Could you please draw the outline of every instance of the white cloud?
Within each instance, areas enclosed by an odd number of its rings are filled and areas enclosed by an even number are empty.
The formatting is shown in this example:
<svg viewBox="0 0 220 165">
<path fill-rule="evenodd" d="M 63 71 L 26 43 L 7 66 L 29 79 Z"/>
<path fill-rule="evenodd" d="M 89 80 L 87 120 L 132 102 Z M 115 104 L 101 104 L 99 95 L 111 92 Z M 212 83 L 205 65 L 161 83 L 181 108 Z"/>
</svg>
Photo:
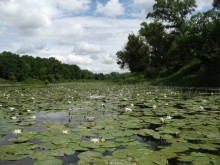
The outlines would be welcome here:
<svg viewBox="0 0 220 165">
<path fill-rule="evenodd" d="M 90 7 L 90 0 L 6 0 L 2 1 L 2 0 L 0 2 L 0 19 L 2 24 L 3 22 L 6 27 L 8 27 L 13 28 L 24 35 L 33 35 L 38 33 L 42 31 L 43 29 L 48 28 L 52 26 L 51 24 L 55 18 L 63 17 L 66 13 L 70 13 L 73 14 L 85 11 L 89 9 Z"/>
<path fill-rule="evenodd" d="M 85 54 L 89 55 L 87 54 L 92 54 L 97 53 L 95 54 L 103 52 L 103 48 L 102 50 L 101 46 L 93 44 L 88 43 L 88 42 L 83 41 L 81 42 L 77 42 L 75 46 L 74 47 L 73 52 L 78 53 Z"/>
<path fill-rule="evenodd" d="M 49 6 L 46 4 L 44 0 L 35 1 L 23 0 L 9 0 L 7 1 L 0 1 L 0 18 L 2 22 L 4 22 L 5 26 L 12 28 L 18 29 L 21 33 L 27 34 L 31 34 L 35 31 L 33 30 L 39 30 L 37 29 L 47 27 L 49 26 L 51 22 L 50 18 L 53 14 L 53 9 Z"/>
<path fill-rule="evenodd" d="M 109 64 L 113 64 L 116 63 L 116 60 L 112 54 L 111 54 L 107 56 L 104 56 L 103 61 L 102 59 L 101 63 L 109 65 Z"/>
<path fill-rule="evenodd" d="M 65 63 L 71 64 L 84 65 L 88 65 L 94 63 L 93 59 L 89 56 L 84 56 L 78 55 L 71 53 L 73 54 L 66 55 L 68 56 L 64 55 L 66 56 L 60 55 L 52 55 L 49 57 L 54 57 L 59 60 Z"/>
<path fill-rule="evenodd" d="M 206 9 L 211 7 L 212 5 L 213 0 L 196 0 L 197 8 L 196 10 L 199 11 L 207 10 Z"/>
<path fill-rule="evenodd" d="M 101 4 L 103 3 L 97 2 L 97 6 L 96 11 L 99 13 L 101 13 L 108 16 L 116 16 L 123 15 L 125 10 L 125 9 L 121 3 L 120 4 L 119 0 L 109 0 L 105 5 Z"/>
<path fill-rule="evenodd" d="M 32 53 L 36 52 L 36 51 L 33 45 L 25 44 L 21 46 L 16 52 L 16 53 L 21 54 Z"/>
<path fill-rule="evenodd" d="M 153 6 L 155 2 L 154 0 L 134 0 L 133 2 L 135 6 L 136 6 L 141 9 L 141 12 L 142 16 L 146 17 L 146 14 L 150 12 L 152 12 L 153 8 Z"/>
<path fill-rule="evenodd" d="M 39 42 L 34 45 L 36 50 L 42 50 L 47 48 L 47 43 L 44 41 L 40 41 L 42 42 Z"/>
<path fill-rule="evenodd" d="M 65 12 L 69 12 L 76 13 L 81 11 L 85 11 L 89 9 L 90 7 L 90 5 L 91 1 L 89 0 L 50 0 L 50 4 L 51 3 L 56 7 L 59 9 L 60 9 Z"/>
</svg>

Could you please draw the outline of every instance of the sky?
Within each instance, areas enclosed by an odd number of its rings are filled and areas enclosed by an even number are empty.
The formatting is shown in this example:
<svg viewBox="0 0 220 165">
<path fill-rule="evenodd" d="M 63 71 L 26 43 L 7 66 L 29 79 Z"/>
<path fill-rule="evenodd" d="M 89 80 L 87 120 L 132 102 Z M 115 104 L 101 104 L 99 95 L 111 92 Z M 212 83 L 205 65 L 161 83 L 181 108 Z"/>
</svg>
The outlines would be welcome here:
<svg viewBox="0 0 220 165">
<path fill-rule="evenodd" d="M 81 69 L 87 69 L 95 73 L 126 72 L 129 70 L 121 70 L 117 64 L 116 52 L 122 50 L 126 44 L 128 35 L 133 33 L 136 34 L 140 28 L 140 23 L 146 21 L 146 13 L 151 12 L 154 4 L 154 0 L 0 0 L 0 52 L 9 51 L 21 55 L 32 55 L 30 56 L 45 58 L 54 57 L 63 63 L 78 65 Z M 197 0 L 197 11 L 203 11 L 211 7 L 212 0 Z"/>
</svg>

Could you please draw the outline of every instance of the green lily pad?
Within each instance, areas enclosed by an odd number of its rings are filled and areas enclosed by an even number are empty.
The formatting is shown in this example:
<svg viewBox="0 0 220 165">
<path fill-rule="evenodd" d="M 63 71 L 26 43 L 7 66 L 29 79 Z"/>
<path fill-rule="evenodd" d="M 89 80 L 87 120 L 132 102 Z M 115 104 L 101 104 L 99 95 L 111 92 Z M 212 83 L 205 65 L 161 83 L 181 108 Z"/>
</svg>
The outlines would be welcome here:
<svg viewBox="0 0 220 165">
<path fill-rule="evenodd" d="M 123 149 L 121 150 L 117 150 L 112 153 L 113 156 L 120 159 L 125 159 L 127 157 L 128 153 L 128 149 Z"/>
<path fill-rule="evenodd" d="M 162 155 L 158 152 L 152 152 L 154 153 L 150 153 L 146 155 L 146 154 L 141 157 L 139 157 L 135 159 L 138 164 L 141 165 L 145 165 L 147 164 L 152 165 L 159 164 L 157 165 L 162 165 L 167 164 L 167 159 Z"/>
<path fill-rule="evenodd" d="M 34 165 L 62 165 L 62 161 L 60 159 L 52 158 L 54 159 L 42 160 L 38 160 L 34 162 Z"/>
<path fill-rule="evenodd" d="M 87 151 L 80 153 L 78 156 L 78 158 L 81 160 L 87 161 L 91 161 L 93 159 L 100 158 L 102 156 L 101 153 L 92 151 Z"/>
<path fill-rule="evenodd" d="M 7 141 L 9 141 L 19 143 L 26 142 L 30 140 L 28 137 L 21 136 L 23 137 L 12 138 Z"/>
<path fill-rule="evenodd" d="M 137 134 L 143 136 L 152 136 L 156 139 L 160 139 L 161 137 L 161 135 L 157 132 L 153 130 L 146 129 L 142 129 L 138 131 Z"/>
</svg>

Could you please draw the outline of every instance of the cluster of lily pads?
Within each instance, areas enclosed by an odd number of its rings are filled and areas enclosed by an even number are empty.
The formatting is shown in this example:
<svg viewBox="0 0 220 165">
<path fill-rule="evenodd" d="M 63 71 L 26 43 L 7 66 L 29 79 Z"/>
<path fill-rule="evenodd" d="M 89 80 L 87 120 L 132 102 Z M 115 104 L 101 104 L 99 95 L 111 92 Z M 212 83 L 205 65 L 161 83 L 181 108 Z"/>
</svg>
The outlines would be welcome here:
<svg viewBox="0 0 220 165">
<path fill-rule="evenodd" d="M 100 164 L 105 165 L 124 164 L 128 165 L 163 164 L 211 164 L 216 165 L 220 163 L 220 90 L 202 93 L 201 91 L 193 92 L 189 90 L 183 91 L 179 89 L 151 87 L 144 84 L 132 85 L 124 85 L 105 83 L 82 83 L 78 82 L 73 84 L 47 86 L 38 88 L 30 87 L 4 87 L 0 88 L 0 164 L 27 163 L 36 165 L 47 164 L 59 165 L 62 164 Z"/>
</svg>

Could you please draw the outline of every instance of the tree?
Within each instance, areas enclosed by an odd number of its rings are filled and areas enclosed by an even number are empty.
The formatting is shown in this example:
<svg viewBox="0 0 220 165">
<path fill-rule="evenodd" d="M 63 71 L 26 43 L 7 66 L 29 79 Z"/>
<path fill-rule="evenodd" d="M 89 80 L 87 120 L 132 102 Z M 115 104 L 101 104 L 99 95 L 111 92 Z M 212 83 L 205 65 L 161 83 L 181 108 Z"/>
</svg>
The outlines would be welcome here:
<svg viewBox="0 0 220 165">
<path fill-rule="evenodd" d="M 153 7 L 153 12 L 147 14 L 147 18 L 154 18 L 156 22 L 157 21 L 162 22 L 160 23 L 165 23 L 167 29 L 168 28 L 173 28 L 178 32 L 183 32 L 184 30 L 185 22 L 187 15 L 192 13 L 192 12 L 196 6 L 195 0 L 155 0 L 156 2 Z"/>
<path fill-rule="evenodd" d="M 52 82 L 59 80 L 59 81 L 64 79 L 69 80 L 81 79 L 83 74 L 83 72 L 77 65 L 73 65 L 63 64 L 59 61 L 56 59 L 52 57 L 48 59 L 46 58 L 34 57 L 26 55 L 20 57 L 19 55 L 11 53 L 12 52 L 3 52 L 1 53 L 0 54 L 0 77 L 2 78 L 11 80 L 16 81 L 24 81 L 30 79 L 35 79 L 44 81 L 46 80 Z M 84 72 L 84 78 L 94 78 L 94 74 L 92 72 L 86 71 L 88 72 Z"/>
<path fill-rule="evenodd" d="M 149 64 L 149 48 L 146 44 L 142 36 L 131 34 L 128 36 L 128 41 L 123 51 L 118 51 L 116 54 L 118 59 L 117 60 L 117 64 L 119 64 L 121 69 L 126 68 L 130 68 L 128 69 L 132 72 L 143 72 L 148 64 Z"/>
<path fill-rule="evenodd" d="M 191 17 L 191 19 L 189 22 L 189 31 L 191 38 L 191 47 L 196 55 L 198 59 L 202 60 L 203 63 L 207 63 L 214 62 L 219 59 L 220 49 L 219 50 L 220 42 L 220 30 L 219 32 L 220 27 L 220 23 L 218 14 L 219 13 L 214 10 L 208 10 L 207 12 L 199 13 Z"/>
<path fill-rule="evenodd" d="M 141 30 L 140 28 L 139 33 L 140 35 L 145 37 L 145 41 L 148 46 L 149 44 L 149 54 L 150 52 L 149 61 L 149 65 L 152 67 L 161 68 L 167 64 L 166 50 L 168 45 L 167 38 L 167 33 L 165 32 L 164 25 L 158 22 L 154 22 L 150 23 L 143 22 L 141 25 Z"/>
<path fill-rule="evenodd" d="M 220 0 L 214 0 L 213 3 L 214 10 L 215 9 L 220 10 Z"/>
</svg>

